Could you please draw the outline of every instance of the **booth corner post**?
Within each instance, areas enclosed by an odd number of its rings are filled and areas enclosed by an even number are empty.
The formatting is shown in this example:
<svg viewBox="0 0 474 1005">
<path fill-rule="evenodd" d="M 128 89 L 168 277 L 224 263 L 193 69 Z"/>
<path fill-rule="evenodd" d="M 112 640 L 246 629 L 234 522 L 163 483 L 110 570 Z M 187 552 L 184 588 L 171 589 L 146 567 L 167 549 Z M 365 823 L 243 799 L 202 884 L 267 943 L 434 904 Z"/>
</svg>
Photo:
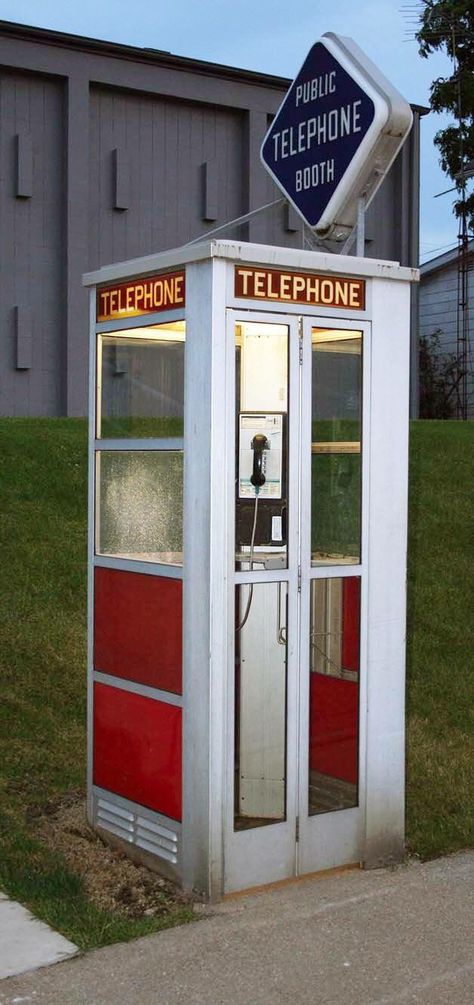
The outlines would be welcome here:
<svg viewBox="0 0 474 1005">
<path fill-rule="evenodd" d="M 93 826 L 135 858 L 209 900 L 219 900 L 224 894 L 347 864 L 379 865 L 403 856 L 405 735 L 404 719 L 410 288 L 418 273 L 390 262 L 216 240 L 103 268 L 83 278 L 91 293 L 91 377 L 89 457 L 89 730 L 88 807 Z"/>
</svg>

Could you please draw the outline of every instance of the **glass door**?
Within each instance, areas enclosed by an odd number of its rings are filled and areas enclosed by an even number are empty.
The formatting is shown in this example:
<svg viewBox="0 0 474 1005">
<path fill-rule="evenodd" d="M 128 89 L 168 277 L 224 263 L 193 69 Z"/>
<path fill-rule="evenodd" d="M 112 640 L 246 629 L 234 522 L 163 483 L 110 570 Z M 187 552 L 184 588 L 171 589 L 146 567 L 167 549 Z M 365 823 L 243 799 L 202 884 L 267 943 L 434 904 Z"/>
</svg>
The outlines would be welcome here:
<svg viewBox="0 0 474 1005">
<path fill-rule="evenodd" d="M 360 679 L 360 614 L 362 599 L 362 360 L 365 326 L 276 315 L 229 312 L 228 343 L 231 349 L 228 374 L 233 416 L 229 444 L 232 485 L 229 507 L 235 532 L 229 570 L 234 586 L 229 617 L 234 630 L 229 655 L 229 719 L 228 812 L 225 859 L 225 890 L 241 889 L 358 860 L 361 793 L 359 782 L 361 684 Z"/>
<path fill-rule="evenodd" d="M 359 861 L 362 794 L 360 782 L 361 718 L 364 690 L 361 678 L 361 606 L 364 602 L 362 511 L 363 503 L 363 388 L 368 334 L 366 325 L 305 320 L 301 396 L 301 534 L 300 655 L 299 817 L 298 870 L 300 874 Z"/>
<path fill-rule="evenodd" d="M 228 377 L 231 390 L 228 409 L 232 412 L 229 452 L 232 476 L 229 503 L 234 534 L 229 573 L 233 588 L 229 618 L 229 720 L 228 811 L 225 863 L 225 884 L 228 891 L 282 879 L 296 872 L 295 823 L 296 819 L 298 640 L 298 488 L 299 344 L 297 319 L 278 315 L 229 312 L 228 343 L 230 355 Z"/>
</svg>

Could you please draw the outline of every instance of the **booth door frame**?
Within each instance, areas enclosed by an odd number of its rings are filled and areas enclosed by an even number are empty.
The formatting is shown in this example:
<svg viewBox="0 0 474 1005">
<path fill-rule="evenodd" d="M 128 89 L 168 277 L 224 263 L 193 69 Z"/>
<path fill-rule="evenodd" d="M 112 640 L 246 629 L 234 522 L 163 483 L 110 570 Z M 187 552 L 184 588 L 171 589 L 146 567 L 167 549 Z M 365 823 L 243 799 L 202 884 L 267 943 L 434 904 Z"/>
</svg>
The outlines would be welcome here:
<svg viewBox="0 0 474 1005">
<path fill-rule="evenodd" d="M 297 875 L 301 875 L 335 867 L 342 864 L 357 864 L 362 860 L 365 825 L 367 723 L 366 719 L 367 693 L 368 590 L 369 506 L 370 385 L 371 379 L 371 324 L 356 318 L 350 320 L 324 316 L 312 317 L 305 316 L 303 323 L 303 357 L 301 395 L 301 452 L 300 463 L 301 507 L 301 576 L 299 668 L 300 692 L 298 799 L 299 810 L 298 829 Z M 316 327 L 362 332 L 362 342 L 361 517 L 360 562 L 356 565 L 330 565 L 310 567 L 311 501 L 311 400 L 312 356 L 311 329 Z M 360 580 L 359 687 L 358 706 L 358 795 L 356 807 L 308 815 L 309 732 L 309 643 L 311 582 L 315 580 L 342 579 L 357 576 Z"/>
<path fill-rule="evenodd" d="M 299 552 L 298 521 L 290 516 L 297 513 L 299 474 L 298 438 L 300 383 L 298 316 L 286 313 L 228 309 L 226 326 L 227 338 L 227 399 L 226 410 L 228 429 L 227 451 L 228 461 L 227 481 L 228 531 L 228 689 L 226 764 L 226 790 L 227 796 L 224 850 L 224 892 L 276 881 L 296 874 L 295 822 L 297 813 L 297 760 L 298 692 L 297 672 L 298 662 L 298 556 Z M 234 473 L 236 432 L 235 425 L 235 324 L 240 321 L 286 325 L 288 329 L 288 405 L 289 429 L 288 506 L 289 512 L 288 559 L 287 568 L 283 570 L 235 572 L 235 500 Z M 235 585 L 249 582 L 256 584 L 282 582 L 288 588 L 287 655 L 287 684 L 286 819 L 263 826 L 234 832 L 234 718 L 235 712 L 234 661 Z"/>
<path fill-rule="evenodd" d="M 341 318 L 319 314 L 258 311 L 227 309 L 227 413 L 228 427 L 227 454 L 229 461 L 227 502 L 229 515 L 228 592 L 228 698 L 226 762 L 227 768 L 224 851 L 224 893 L 360 861 L 364 827 L 365 731 L 365 660 L 367 608 L 365 567 L 368 545 L 368 493 L 365 489 L 368 469 L 370 358 L 370 324 L 358 318 Z M 288 569 L 280 572 L 260 571 L 250 574 L 236 573 L 234 536 L 235 518 L 234 478 L 235 432 L 235 323 L 241 321 L 286 324 L 289 328 L 289 518 Z M 278 580 L 288 584 L 287 719 L 287 790 L 286 821 L 234 832 L 234 638 L 234 589 L 237 582 L 273 582 Z M 303 571 L 302 546 L 309 540 L 311 512 L 310 486 L 303 453 L 310 457 L 311 425 L 311 327 L 363 332 L 363 439 L 362 458 L 361 564 L 349 566 L 327 566 Z M 309 618 L 301 615 L 309 611 L 310 579 L 361 575 L 361 640 L 359 720 L 359 807 L 308 817 L 308 680 Z"/>
</svg>

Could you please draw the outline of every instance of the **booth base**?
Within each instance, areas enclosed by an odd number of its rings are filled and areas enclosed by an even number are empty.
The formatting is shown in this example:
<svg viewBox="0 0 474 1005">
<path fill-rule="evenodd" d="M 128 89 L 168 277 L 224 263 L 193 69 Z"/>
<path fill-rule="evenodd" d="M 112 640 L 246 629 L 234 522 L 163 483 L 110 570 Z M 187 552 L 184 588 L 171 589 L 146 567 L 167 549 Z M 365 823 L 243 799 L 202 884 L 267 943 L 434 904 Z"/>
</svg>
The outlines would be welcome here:
<svg viewBox="0 0 474 1005">
<path fill-rule="evenodd" d="M 91 824 L 100 834 L 104 841 L 123 852 L 137 864 L 141 864 L 177 884 L 181 885 L 181 825 L 177 821 L 166 818 L 113 793 L 94 787 L 92 801 Z"/>
</svg>

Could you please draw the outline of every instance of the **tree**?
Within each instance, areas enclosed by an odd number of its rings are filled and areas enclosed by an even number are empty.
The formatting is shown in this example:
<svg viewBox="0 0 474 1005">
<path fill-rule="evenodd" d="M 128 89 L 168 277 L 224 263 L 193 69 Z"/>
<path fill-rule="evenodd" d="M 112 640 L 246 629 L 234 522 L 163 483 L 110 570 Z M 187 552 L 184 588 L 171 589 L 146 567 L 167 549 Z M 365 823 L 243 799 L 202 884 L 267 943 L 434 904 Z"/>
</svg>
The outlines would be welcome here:
<svg viewBox="0 0 474 1005">
<path fill-rule="evenodd" d="M 420 398 L 419 414 L 421 419 L 447 419 L 455 417 L 458 401 L 460 383 L 465 375 L 465 371 L 461 369 L 459 358 L 453 353 L 444 353 L 440 352 L 441 329 L 420 338 L 419 349 L 419 364 Z"/>
<path fill-rule="evenodd" d="M 451 111 L 457 122 L 437 132 L 434 141 L 440 152 L 442 168 L 454 182 L 460 197 L 454 204 L 454 210 L 457 217 L 461 217 L 465 212 L 469 228 L 474 230 L 474 192 L 468 193 L 474 167 L 474 0 L 423 0 L 419 18 L 420 27 L 416 35 L 421 56 L 426 58 L 436 50 L 444 50 L 453 61 L 453 71 L 452 76 L 435 80 L 430 88 L 430 105 L 434 112 Z"/>
</svg>

